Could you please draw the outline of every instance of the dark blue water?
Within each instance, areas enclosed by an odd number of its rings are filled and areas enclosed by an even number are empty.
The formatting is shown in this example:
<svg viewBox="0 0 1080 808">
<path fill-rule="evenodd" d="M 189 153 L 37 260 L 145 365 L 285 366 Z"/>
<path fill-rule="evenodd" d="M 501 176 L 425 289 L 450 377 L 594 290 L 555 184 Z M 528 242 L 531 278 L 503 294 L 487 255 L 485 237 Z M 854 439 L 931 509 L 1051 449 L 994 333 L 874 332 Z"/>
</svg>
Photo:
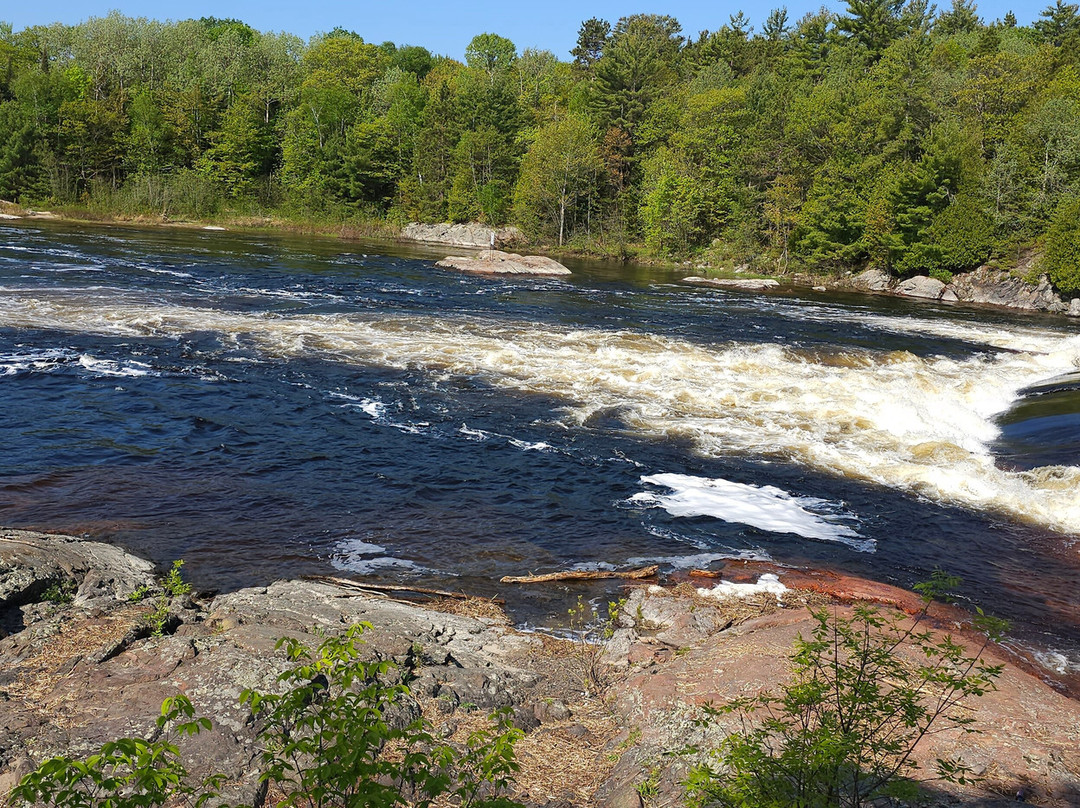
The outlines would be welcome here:
<svg viewBox="0 0 1080 808">
<path fill-rule="evenodd" d="M 1076 332 L 1066 320 L 915 306 L 900 301 L 796 292 L 767 296 L 682 286 L 673 272 L 580 263 L 569 279 L 476 278 L 434 268 L 431 253 L 323 240 L 190 231 L 146 231 L 18 224 L 0 230 L 0 524 L 100 537 L 162 562 L 184 557 L 189 578 L 201 587 L 225 589 L 308 573 L 342 572 L 503 595 L 518 619 L 540 621 L 565 611 L 566 588 L 515 589 L 496 583 L 503 574 L 659 560 L 671 570 L 747 555 L 795 565 L 828 566 L 907 586 L 941 567 L 965 578 L 963 597 L 1015 622 L 1021 639 L 1080 661 L 1080 566 L 1071 522 L 1078 492 L 1039 485 L 968 461 L 965 429 L 982 441 L 967 410 L 953 418 L 951 391 L 985 383 L 991 371 L 1024 391 L 1001 413 L 984 416 L 999 429 L 985 444 L 1009 474 L 1054 467 L 1057 480 L 1080 464 L 1080 406 L 1075 383 L 1048 361 Z M 668 491 L 641 478 L 662 473 L 780 489 L 834 537 L 779 530 L 771 512 L 756 521 L 684 514 L 654 501 Z M 910 476 L 909 459 L 927 456 L 933 481 Z M 880 420 L 906 388 L 920 397 Z M 937 434 L 936 419 L 959 426 Z M 941 413 L 932 402 L 941 384 Z"/>
</svg>

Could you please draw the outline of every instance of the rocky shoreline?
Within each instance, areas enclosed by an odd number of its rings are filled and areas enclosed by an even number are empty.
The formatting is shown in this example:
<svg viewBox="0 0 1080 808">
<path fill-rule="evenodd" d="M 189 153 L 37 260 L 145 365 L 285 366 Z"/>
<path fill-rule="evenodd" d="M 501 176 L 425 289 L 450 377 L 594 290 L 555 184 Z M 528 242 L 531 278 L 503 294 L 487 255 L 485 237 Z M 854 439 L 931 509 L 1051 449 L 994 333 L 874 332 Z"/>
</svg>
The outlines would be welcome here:
<svg viewBox="0 0 1080 808">
<path fill-rule="evenodd" d="M 700 579 L 670 587 L 632 585 L 609 639 L 598 647 L 515 630 L 489 601 L 406 602 L 363 589 L 360 582 L 329 580 L 285 581 L 205 598 L 186 596 L 172 599 L 161 636 L 153 636 L 146 617 L 153 607 L 131 595 L 157 586 L 150 564 L 107 544 L 7 529 L 0 537 L 0 707 L 0 793 L 5 795 L 21 776 L 51 754 L 86 754 L 108 739 L 151 734 L 163 698 L 183 692 L 214 725 L 186 746 L 192 773 L 230 772 L 224 793 L 235 804 L 262 805 L 258 787 L 259 760 L 252 729 L 238 700 L 243 688 L 271 689 L 287 661 L 274 650 L 278 637 L 292 636 L 311 644 L 360 620 L 372 623 L 363 647 L 371 659 L 388 660 L 409 674 L 416 712 L 428 717 L 439 736 L 452 739 L 468 732 L 493 708 L 509 707 L 524 737 L 517 746 L 521 769 L 514 796 L 528 806 L 620 808 L 680 805 L 689 759 L 666 753 L 693 744 L 714 745 L 727 728 L 719 725 L 705 733 L 693 720 L 701 705 L 785 682 L 793 640 L 810 626 L 805 604 L 831 603 L 842 613 L 853 598 L 907 607 L 912 594 L 856 579 L 783 573 L 782 595 L 749 587 L 753 595 L 724 600 Z M 937 790 L 936 804 L 1005 805 L 1021 787 L 1037 805 L 1066 806 L 1080 803 L 1080 705 L 1001 657 L 1005 670 L 994 691 L 970 706 L 980 733 L 928 737 L 919 756 L 959 753 L 984 780 Z M 602 665 L 605 687 L 584 691 L 583 665 Z M 723 572 L 728 581 L 760 579 L 761 570 L 740 563 Z M 934 615 L 939 629 L 962 632 L 958 614 L 945 608 Z"/>
<path fill-rule="evenodd" d="M 914 300 L 967 304 L 1080 317 L 1080 296 L 1064 298 L 1055 291 L 1044 274 L 1032 285 L 1020 275 L 1031 274 L 1033 256 L 1027 255 L 1015 272 L 983 266 L 969 272 L 958 273 L 947 283 L 934 278 L 918 276 L 901 280 L 881 270 L 872 269 L 844 274 L 797 274 L 790 279 L 732 278 L 720 279 L 694 275 L 683 279 L 686 283 L 762 292 L 790 286 L 811 288 L 815 291 L 835 290 L 899 296 Z M 498 253 L 500 247 L 523 246 L 528 242 L 516 227 L 494 228 L 478 223 L 409 224 L 399 230 L 382 227 L 376 235 L 355 232 L 348 227 L 323 230 L 291 226 L 286 222 L 276 222 L 271 219 L 226 221 L 226 226 L 196 222 L 171 222 L 140 218 L 126 220 L 118 217 L 112 220 L 88 219 L 89 223 L 220 230 L 279 230 L 283 232 L 316 232 L 345 239 L 366 238 L 410 243 L 429 246 L 457 246 Z M 486 262 L 476 256 L 447 257 L 443 266 L 490 274 L 569 274 L 569 270 L 550 257 L 536 253 L 524 256 L 510 255 L 525 260 L 515 263 L 499 258 Z M 3 220 L 47 220 L 81 222 L 85 220 L 48 211 L 27 211 L 10 204 L 0 203 Z"/>
<path fill-rule="evenodd" d="M 922 300 L 983 305 L 1021 310 L 1062 314 L 1080 318 L 1080 297 L 1064 299 L 1055 291 L 1046 275 L 1039 275 L 1036 283 L 1032 284 L 1008 271 L 983 266 L 969 272 L 955 274 L 948 283 L 936 278 L 920 276 L 899 280 L 880 270 L 869 269 L 851 277 L 846 285 L 858 291 L 893 295 Z"/>
</svg>

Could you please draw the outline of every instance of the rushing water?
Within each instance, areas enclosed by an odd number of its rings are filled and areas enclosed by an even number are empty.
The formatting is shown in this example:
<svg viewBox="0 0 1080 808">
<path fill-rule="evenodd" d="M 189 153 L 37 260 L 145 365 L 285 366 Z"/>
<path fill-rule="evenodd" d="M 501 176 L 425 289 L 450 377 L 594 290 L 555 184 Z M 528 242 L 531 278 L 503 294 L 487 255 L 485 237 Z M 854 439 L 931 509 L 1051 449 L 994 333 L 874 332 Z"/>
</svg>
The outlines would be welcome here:
<svg viewBox="0 0 1080 808">
<path fill-rule="evenodd" d="M 302 573 L 342 570 L 496 592 L 498 576 L 552 568 L 658 561 L 671 567 L 701 566 L 725 557 L 767 557 L 783 563 L 831 566 L 908 586 L 940 566 L 965 578 L 964 597 L 1014 621 L 1018 637 L 1040 649 L 1050 666 L 1080 672 L 1080 335 L 1067 320 L 917 306 L 893 300 L 797 293 L 760 295 L 679 285 L 678 274 L 581 264 L 570 279 L 484 278 L 435 269 L 430 256 L 329 241 L 231 235 L 218 232 L 109 230 L 20 224 L 0 228 L 0 524 L 103 536 L 161 561 L 182 556 L 195 583 L 224 588 Z M 521 620 L 561 609 L 559 590 L 504 591 Z"/>
</svg>

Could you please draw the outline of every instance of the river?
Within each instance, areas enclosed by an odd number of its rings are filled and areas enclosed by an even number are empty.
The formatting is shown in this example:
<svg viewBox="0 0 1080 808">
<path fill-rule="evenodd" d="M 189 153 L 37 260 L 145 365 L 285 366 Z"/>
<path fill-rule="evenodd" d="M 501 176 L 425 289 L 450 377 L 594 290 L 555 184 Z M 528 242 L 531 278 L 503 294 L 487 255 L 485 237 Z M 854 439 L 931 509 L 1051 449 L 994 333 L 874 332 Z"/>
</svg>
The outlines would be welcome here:
<svg viewBox="0 0 1080 808">
<path fill-rule="evenodd" d="M 742 557 L 837 569 L 904 586 L 926 579 L 937 566 L 964 578 L 963 601 L 1013 621 L 1015 642 L 1033 648 L 1049 670 L 1080 673 L 1080 330 L 1065 318 L 957 308 L 803 290 L 758 294 L 680 285 L 678 272 L 571 262 L 575 275 L 564 279 L 474 277 L 434 268 L 430 251 L 321 239 L 190 230 L 77 227 L 69 224 L 11 222 L 0 226 L 0 524 L 102 537 L 161 562 L 184 557 L 189 578 L 200 586 L 225 589 L 300 574 L 336 571 L 507 596 L 510 612 L 521 622 L 543 623 L 566 611 L 566 588 L 511 590 L 496 583 L 499 576 L 574 567 L 658 563 L 671 570 Z"/>
</svg>

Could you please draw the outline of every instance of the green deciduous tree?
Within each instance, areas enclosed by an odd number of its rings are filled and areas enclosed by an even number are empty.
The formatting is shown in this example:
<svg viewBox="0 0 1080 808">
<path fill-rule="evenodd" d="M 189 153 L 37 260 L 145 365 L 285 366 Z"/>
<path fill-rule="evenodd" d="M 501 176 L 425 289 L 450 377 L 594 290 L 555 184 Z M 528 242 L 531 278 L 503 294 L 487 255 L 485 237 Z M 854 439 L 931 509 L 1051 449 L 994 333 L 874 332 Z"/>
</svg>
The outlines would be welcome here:
<svg viewBox="0 0 1080 808">
<path fill-rule="evenodd" d="M 734 714 L 739 729 L 722 741 L 711 762 L 696 768 L 688 781 L 691 806 L 733 808 L 853 808 L 881 804 L 878 800 L 918 798 L 918 787 L 908 779 L 916 770 L 914 755 L 920 740 L 932 731 L 972 732 L 974 719 L 964 708 L 966 702 L 992 690 L 1004 666 L 989 664 L 981 658 L 985 645 L 973 652 L 949 635 L 940 636 L 921 627 L 922 612 L 913 622 L 899 614 L 883 614 L 871 607 L 857 606 L 850 618 L 815 610 L 812 636 L 798 639 L 792 659 L 795 677 L 779 693 L 739 698 L 722 707 L 708 707 L 700 723 L 706 728 Z M 971 777 L 971 770 L 955 758 L 937 760 L 936 779 L 964 783 Z M 904 657 L 907 646 L 915 650 L 911 658 Z"/>
<path fill-rule="evenodd" d="M 515 192 L 515 208 L 517 220 L 525 224 L 529 233 L 548 239 L 555 238 L 561 247 L 568 236 L 568 216 L 571 229 L 576 220 L 588 220 L 590 199 L 595 192 L 602 169 L 595 130 L 590 121 L 580 114 L 572 114 L 548 124 L 538 131 L 524 158 Z M 579 215 L 584 204 L 584 215 Z"/>
<path fill-rule="evenodd" d="M 1041 267 L 1049 276 L 1052 283 L 1061 291 L 1068 294 L 1080 293 L 1080 194 L 1063 198 L 1056 209 L 1047 234 L 1046 245 Z"/>
</svg>

